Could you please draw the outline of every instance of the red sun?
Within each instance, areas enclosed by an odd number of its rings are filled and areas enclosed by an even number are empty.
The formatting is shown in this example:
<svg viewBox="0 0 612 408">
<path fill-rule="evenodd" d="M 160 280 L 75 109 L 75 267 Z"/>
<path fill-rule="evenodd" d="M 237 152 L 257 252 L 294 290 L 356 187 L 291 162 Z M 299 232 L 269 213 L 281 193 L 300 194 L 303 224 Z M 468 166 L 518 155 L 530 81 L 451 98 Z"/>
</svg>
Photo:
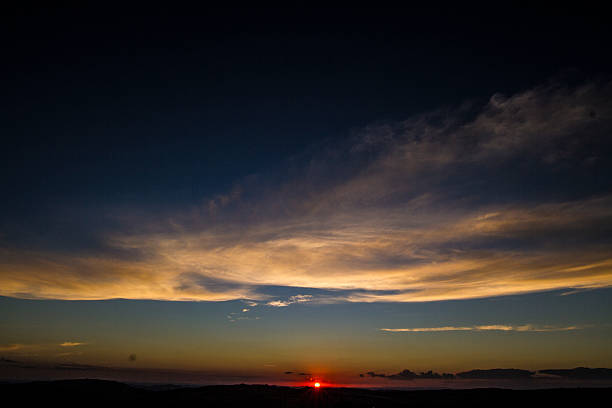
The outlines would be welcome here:
<svg viewBox="0 0 612 408">
<path fill-rule="evenodd" d="M 320 388 L 321 384 L 319 382 L 315 382 L 314 385 L 315 388 Z"/>
</svg>

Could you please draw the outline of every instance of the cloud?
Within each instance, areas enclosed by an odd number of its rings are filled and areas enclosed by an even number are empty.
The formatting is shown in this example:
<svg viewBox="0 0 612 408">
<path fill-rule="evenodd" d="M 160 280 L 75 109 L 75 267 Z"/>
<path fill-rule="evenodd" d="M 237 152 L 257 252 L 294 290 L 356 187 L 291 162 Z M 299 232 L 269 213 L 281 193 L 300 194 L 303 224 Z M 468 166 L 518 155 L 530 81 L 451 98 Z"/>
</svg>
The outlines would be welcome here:
<svg viewBox="0 0 612 408">
<path fill-rule="evenodd" d="M 285 307 L 289 305 L 289 303 L 285 301 L 278 300 L 276 301 L 272 301 L 267 303 L 267 305 L 277 307 Z"/>
<path fill-rule="evenodd" d="M 578 367 L 571 369 L 553 369 L 539 370 L 539 373 L 557 376 L 566 378 L 577 379 L 612 379 L 612 369 L 606 368 L 592 368 Z"/>
<path fill-rule="evenodd" d="M 298 303 L 302 303 L 312 301 L 313 296 L 311 295 L 303 295 L 299 294 L 297 295 L 289 297 L 287 300 L 277 300 L 268 302 L 265 304 L 269 306 L 280 307 L 285 307 L 291 304 Z"/>
<path fill-rule="evenodd" d="M 312 376 L 312 374 L 311 373 L 301 372 L 289 371 L 285 371 L 284 374 L 289 375 L 306 376 Z"/>
<path fill-rule="evenodd" d="M 443 327 L 419 328 L 382 328 L 378 330 L 388 332 L 432 332 L 455 331 L 471 331 L 476 329 L 473 327 L 464 327 L 447 326 Z"/>
<path fill-rule="evenodd" d="M 83 355 L 83 352 L 78 351 L 74 351 L 72 352 L 58 353 L 57 356 L 60 357 L 74 356 Z"/>
<path fill-rule="evenodd" d="M 73 342 L 65 341 L 67 342 L 60 343 L 59 346 L 64 347 L 73 347 L 85 345 L 88 343 L 78 342 Z"/>
<path fill-rule="evenodd" d="M 497 325 L 458 326 L 427 327 L 415 328 L 381 328 L 380 331 L 389 332 L 438 332 L 461 331 L 505 331 L 528 332 L 553 332 L 578 330 L 582 327 L 574 326 L 540 326 L 528 324 L 516 326 L 495 324 Z"/>
<path fill-rule="evenodd" d="M 7 344 L 3 345 L 0 345 L 0 352 L 5 352 L 16 351 L 22 349 L 27 346 L 21 344 Z"/>
<path fill-rule="evenodd" d="M 390 379 L 395 380 L 404 380 L 427 379 L 453 379 L 454 375 L 449 373 L 445 373 L 441 374 L 431 371 L 426 372 L 422 372 L 418 374 L 407 369 L 405 369 L 398 373 L 389 375 L 382 373 L 376 373 L 372 371 L 368 372 L 364 374 L 360 374 L 360 377 L 364 377 L 367 376 L 375 378 L 377 377 Z"/>
<path fill-rule="evenodd" d="M 368 372 L 364 375 L 367 375 L 371 377 L 387 377 L 387 375 L 385 374 L 381 374 L 373 372 L 369 371 L 371 372 Z"/>
<path fill-rule="evenodd" d="M 226 317 L 230 322 L 234 322 L 244 320 L 260 320 L 260 316 L 255 316 L 251 317 L 247 315 L 243 314 L 249 311 L 249 309 L 242 309 L 241 312 L 231 312 L 226 315 Z"/>
<path fill-rule="evenodd" d="M 456 376 L 461 378 L 478 379 L 530 379 L 536 373 L 528 370 L 516 369 L 499 369 L 491 369 L 485 370 L 477 369 L 459 373 L 456 374 Z"/>
<path fill-rule="evenodd" d="M 9 365 L 16 364 L 21 364 L 18 361 L 10 359 L 2 358 L 0 358 L 0 364 L 11 364 Z"/>
<path fill-rule="evenodd" d="M 84 364 L 72 363 L 63 363 L 61 364 L 55 365 L 54 369 L 67 370 L 79 370 L 106 369 L 106 367 L 102 367 L 98 366 Z"/>
<path fill-rule="evenodd" d="M 281 308 L 307 299 L 273 296 L 261 289 L 273 286 L 328 291 L 327 301 L 376 302 L 404 302 L 478 298 L 561 289 L 582 290 L 612 286 L 612 161 L 612 82 L 591 82 L 573 88 L 550 84 L 509 96 L 494 95 L 486 105 L 430 112 L 400 121 L 358 129 L 350 140 L 290 159 L 278 172 L 254 175 L 239 181 L 231 191 L 214 195 L 197 207 L 177 206 L 157 211 L 144 207 L 84 210 L 45 213 L 50 219 L 69 219 L 84 244 L 62 243 L 63 231 L 49 231 L 45 240 L 26 241 L 27 219 L 8 227 L 0 243 L 0 296 L 64 299 L 109 299 L 113 298 L 214 301 L 242 299 Z"/>
</svg>

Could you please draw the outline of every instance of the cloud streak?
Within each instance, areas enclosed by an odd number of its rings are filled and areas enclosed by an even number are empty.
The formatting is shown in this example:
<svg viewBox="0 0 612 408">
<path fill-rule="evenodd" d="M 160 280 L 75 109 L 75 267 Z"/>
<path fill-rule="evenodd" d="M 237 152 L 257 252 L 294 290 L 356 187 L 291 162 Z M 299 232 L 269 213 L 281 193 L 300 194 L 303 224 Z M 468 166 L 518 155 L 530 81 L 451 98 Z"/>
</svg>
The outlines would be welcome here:
<svg viewBox="0 0 612 408">
<path fill-rule="evenodd" d="M 513 325 L 505 325 L 498 324 L 494 325 L 459 326 L 426 327 L 416 328 L 381 328 L 380 331 L 389 332 L 440 332 L 463 331 L 501 331 L 506 332 L 510 331 L 517 332 L 553 332 L 578 330 L 582 327 L 574 326 L 540 326 L 529 324 L 515 326 Z"/>
<path fill-rule="evenodd" d="M 67 342 L 60 343 L 59 346 L 62 347 L 75 347 L 84 345 L 87 343 L 79 342 L 75 342 L 65 341 Z"/>
<path fill-rule="evenodd" d="M 19 350 L 24 348 L 25 346 L 21 344 L 3 344 L 5 345 L 0 345 L 0 352 L 10 352 Z"/>
<path fill-rule="evenodd" d="M 485 106 L 432 112 L 397 122 L 363 128 L 343 145 L 330 147 L 306 157 L 297 157 L 283 168 L 282 175 L 260 174 L 241 181 L 229 192 L 217 195 L 196 207 L 171 208 L 160 214 L 122 208 L 101 214 L 85 214 L 86 219 L 102 219 L 104 226 L 88 232 L 88 241 L 100 244 L 82 251 L 61 251 L 56 246 L 0 245 L 0 295 L 25 298 L 79 299 L 246 300 L 277 307 L 317 300 L 317 296 L 298 298 L 308 288 L 335 292 L 326 301 L 377 302 L 403 302 L 477 298 L 569 288 L 579 290 L 612 286 L 612 195 L 610 154 L 612 150 L 612 85 L 607 81 L 571 88 L 555 85 L 539 87 L 508 97 L 495 94 Z M 293 298 L 280 299 L 260 289 L 270 286 L 294 288 Z M 9 233 L 2 242 L 13 242 Z"/>
</svg>

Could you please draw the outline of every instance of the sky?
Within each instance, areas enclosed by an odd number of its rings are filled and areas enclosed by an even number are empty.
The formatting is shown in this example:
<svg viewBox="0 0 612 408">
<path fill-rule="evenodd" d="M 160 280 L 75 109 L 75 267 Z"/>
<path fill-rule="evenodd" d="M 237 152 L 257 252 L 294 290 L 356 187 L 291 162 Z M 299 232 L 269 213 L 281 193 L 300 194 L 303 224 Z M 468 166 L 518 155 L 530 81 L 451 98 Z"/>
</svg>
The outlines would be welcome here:
<svg viewBox="0 0 612 408">
<path fill-rule="evenodd" d="M 601 13 L 523 8 L 505 10 L 433 9 L 212 9 L 189 13 L 161 9 L 115 12 L 102 8 L 13 9 L 2 28 L 9 62 L 4 65 L 0 189 L 0 378 L 19 379 L 97 376 L 133 381 L 305 383 L 314 378 L 330 384 L 389 383 L 389 378 L 362 375 L 368 372 L 391 374 L 405 370 L 455 373 L 472 369 L 612 367 L 612 66 L 607 43 L 610 33 Z"/>
</svg>

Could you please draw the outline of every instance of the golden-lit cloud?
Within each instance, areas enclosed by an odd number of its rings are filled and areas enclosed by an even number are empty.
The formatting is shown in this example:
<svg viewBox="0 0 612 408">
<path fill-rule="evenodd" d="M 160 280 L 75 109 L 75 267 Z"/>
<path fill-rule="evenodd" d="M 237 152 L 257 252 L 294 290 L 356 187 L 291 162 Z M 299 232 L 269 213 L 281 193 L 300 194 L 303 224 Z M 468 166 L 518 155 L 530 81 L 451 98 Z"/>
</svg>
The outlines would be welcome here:
<svg viewBox="0 0 612 408">
<path fill-rule="evenodd" d="M 412 229 L 394 225 L 393 219 L 386 225 L 381 217 L 379 226 L 366 224 L 346 226 L 331 224 L 329 229 L 285 237 L 272 230 L 266 231 L 275 239 L 257 240 L 260 231 L 244 231 L 239 240 L 228 245 L 232 237 L 203 233 L 134 237 L 125 240 L 124 245 L 143 249 L 153 254 L 152 258 L 142 261 L 122 261 L 93 257 L 65 257 L 52 254 L 22 254 L 28 263 L 16 260 L 3 268 L 14 271 L 14 275 L 1 275 L 3 295 L 28 294 L 33 297 L 72 299 L 145 298 L 177 300 L 267 299 L 255 290 L 258 286 L 271 285 L 339 290 L 338 297 L 349 301 L 421 301 L 483 297 L 565 288 L 592 288 L 612 285 L 612 257 L 607 249 L 596 246 L 563 249 L 543 248 L 526 250 L 487 248 L 466 249 L 449 247 L 448 242 L 491 240 L 525 234 L 548 235 L 550 231 L 570 231 L 579 225 L 610 217 L 610 198 L 593 201 L 547 205 L 526 209 L 498 209 L 495 216 L 476 213 L 437 222 L 433 220 Z M 311 299 L 297 296 L 293 299 L 268 299 L 269 306 L 283 306 Z M 220 239 L 225 245 L 216 247 L 215 239 Z"/>
<path fill-rule="evenodd" d="M 74 347 L 84 345 L 87 343 L 79 342 L 75 342 L 65 341 L 67 342 L 60 343 L 59 346 L 64 347 Z"/>
<path fill-rule="evenodd" d="M 588 84 L 575 89 L 552 87 L 535 89 L 510 97 L 494 96 L 482 110 L 466 120 L 463 112 L 436 112 L 399 123 L 365 128 L 349 146 L 326 151 L 312 157 L 304 167 L 279 182 L 268 183 L 264 175 L 245 180 L 228 193 L 216 195 L 195 208 L 177 208 L 156 216 L 121 209 L 112 213 L 115 228 L 106 228 L 96 236 L 103 250 L 74 251 L 21 247 L 0 249 L 0 295 L 27 298 L 82 299 L 109 299 L 113 298 L 216 301 L 240 299 L 273 307 L 316 301 L 401 302 L 478 298 L 570 288 L 585 289 L 612 286 L 612 195 L 606 190 L 565 195 L 562 182 L 556 187 L 545 179 L 532 189 L 532 178 L 571 174 L 589 178 L 602 160 L 594 146 L 608 142 L 612 123 L 611 84 Z M 295 288 L 284 298 L 267 290 L 271 287 Z M 454 328 L 454 330 L 503 330 L 481 327 Z M 303 289 L 320 289 L 320 296 Z"/>
</svg>

